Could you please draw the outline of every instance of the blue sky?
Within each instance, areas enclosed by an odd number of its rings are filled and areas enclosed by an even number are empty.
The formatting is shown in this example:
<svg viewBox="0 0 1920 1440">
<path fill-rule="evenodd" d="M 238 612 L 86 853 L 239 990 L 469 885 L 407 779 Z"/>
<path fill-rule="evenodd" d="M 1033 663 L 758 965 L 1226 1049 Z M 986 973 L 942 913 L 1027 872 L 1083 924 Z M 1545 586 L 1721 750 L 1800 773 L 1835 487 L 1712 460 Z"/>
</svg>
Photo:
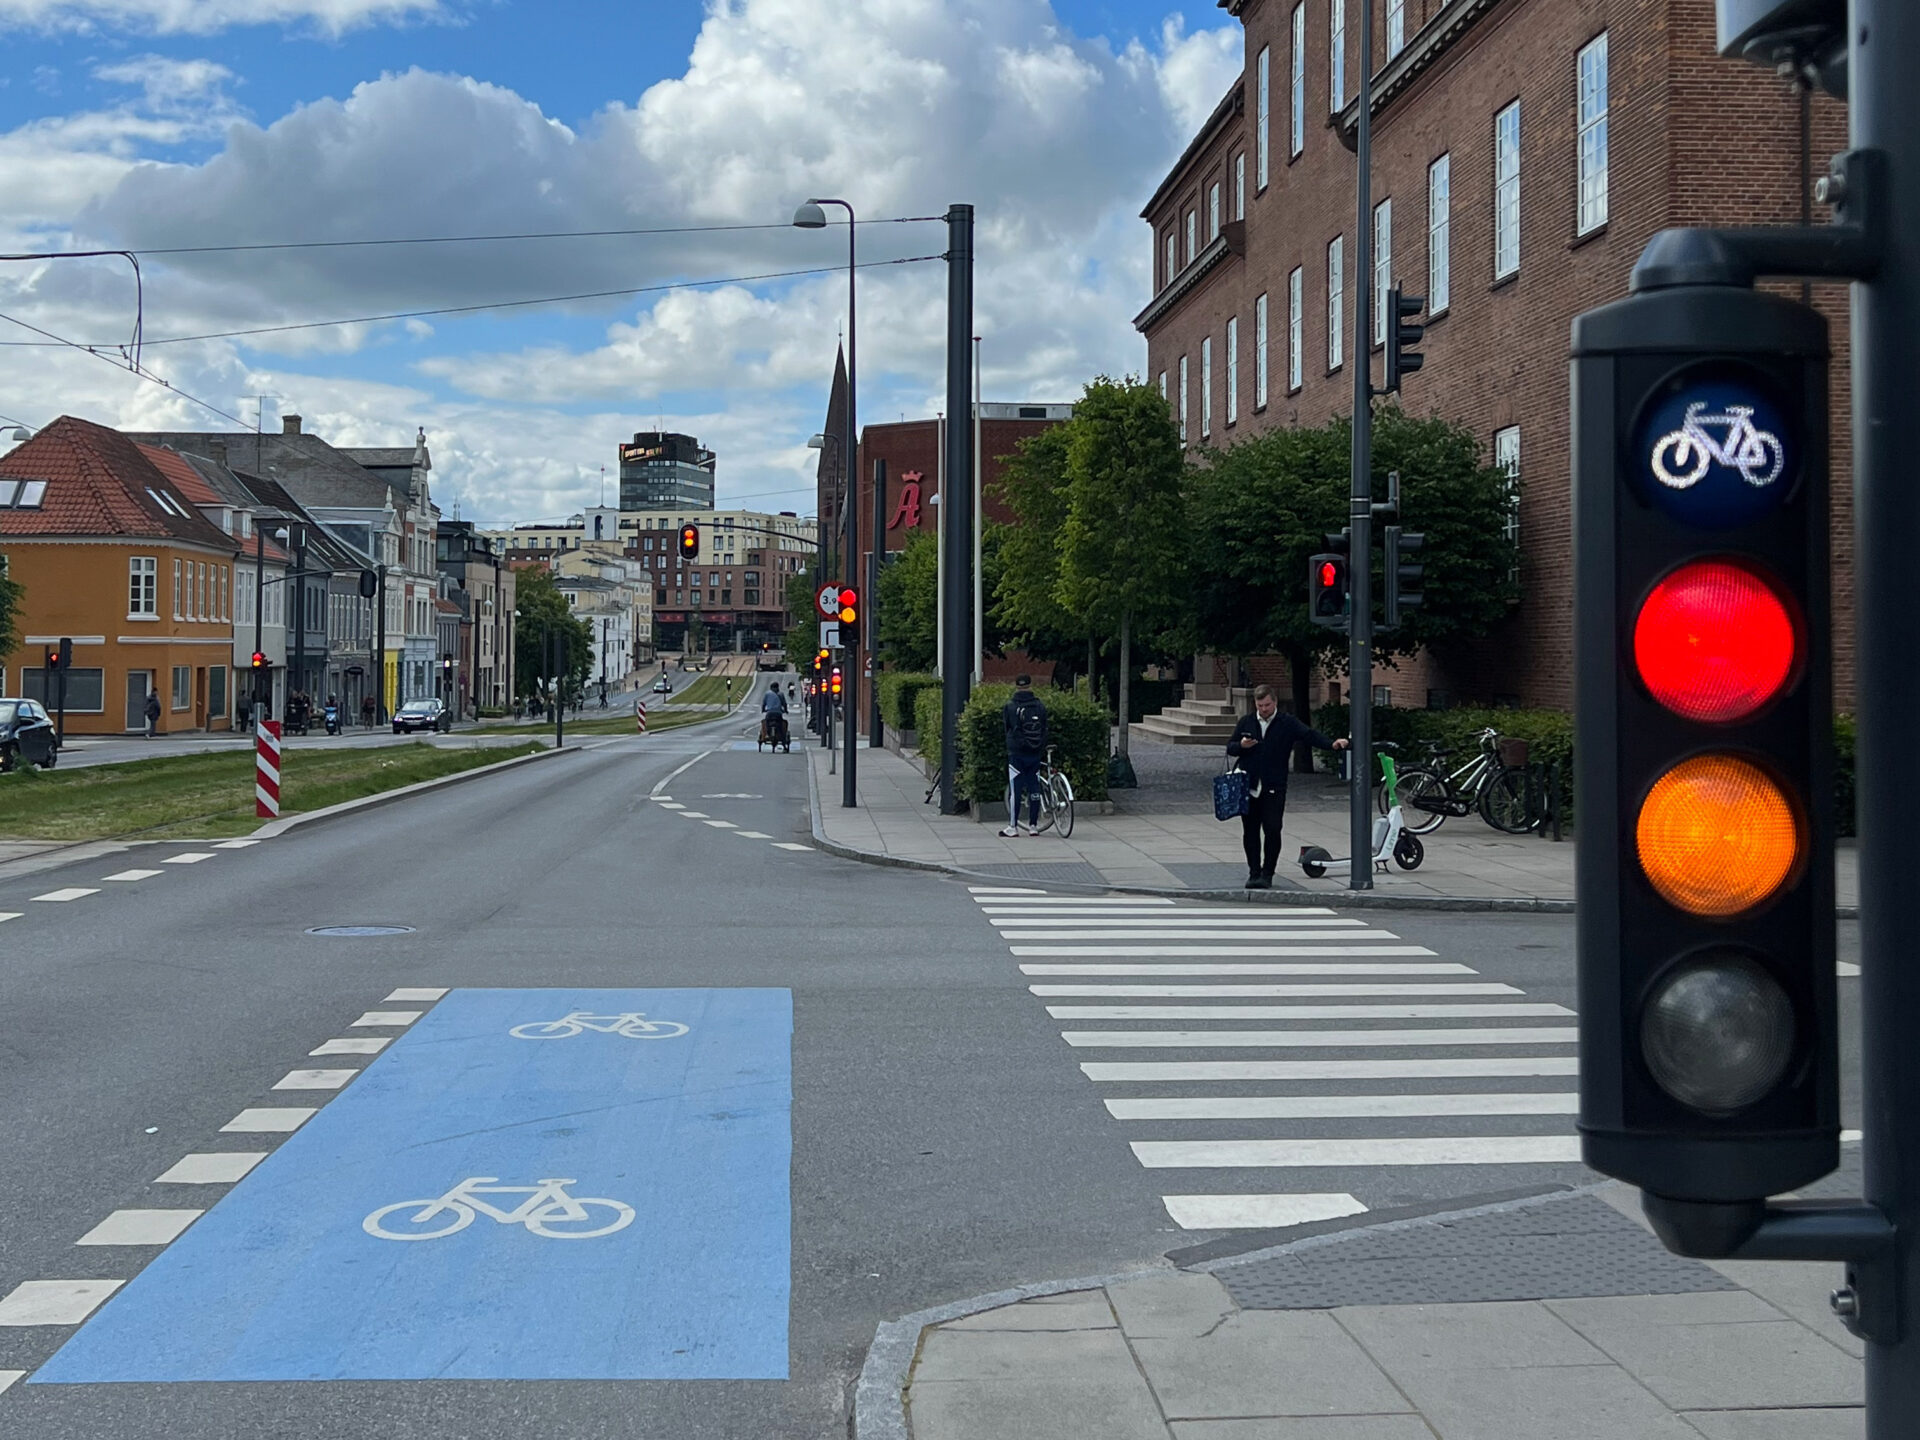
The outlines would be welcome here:
<svg viewBox="0 0 1920 1440">
<path fill-rule="evenodd" d="M 846 193 L 870 220 L 972 200 L 981 216 L 978 328 L 989 399 L 1069 399 L 1092 374 L 1138 366 L 1143 350 L 1127 321 L 1145 298 L 1149 247 L 1138 205 L 1239 66 L 1239 26 L 1212 4 L 1091 0 L 731 0 L 721 5 L 503 0 L 0 0 L 0 31 L 12 62 L 0 91 L 0 214 L 10 248 L 65 249 L 774 222 L 773 229 L 531 243 L 145 257 L 147 339 L 843 264 L 844 231 L 807 235 L 779 224 L 808 192 Z M 693 431 L 719 451 L 721 498 L 805 510 L 809 456 L 846 300 L 843 273 L 383 325 L 149 346 L 152 372 L 242 420 L 294 411 L 340 444 L 399 443 L 424 424 L 436 451 L 437 494 L 483 521 L 547 518 L 592 501 L 617 441 L 656 422 Z M 868 420 L 927 413 L 939 401 L 943 266 L 919 263 L 862 272 L 862 410 Z M 219 427 L 230 422 L 74 350 L 0 349 L 0 413 L 36 425 L 65 410 L 114 424 Z M 0 312 L 90 344 L 126 338 L 133 288 L 120 261 L 67 261 L 0 269 Z M 938 253 L 942 226 L 862 224 L 863 260 Z"/>
</svg>

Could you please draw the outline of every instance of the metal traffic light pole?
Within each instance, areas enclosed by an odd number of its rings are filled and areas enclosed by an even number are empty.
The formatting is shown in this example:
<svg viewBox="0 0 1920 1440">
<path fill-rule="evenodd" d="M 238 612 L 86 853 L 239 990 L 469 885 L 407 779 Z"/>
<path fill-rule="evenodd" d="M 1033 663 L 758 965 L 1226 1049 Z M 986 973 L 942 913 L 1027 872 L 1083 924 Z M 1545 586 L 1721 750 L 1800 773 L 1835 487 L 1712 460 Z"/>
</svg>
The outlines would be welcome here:
<svg viewBox="0 0 1920 1440">
<path fill-rule="evenodd" d="M 1372 3 L 1361 4 L 1360 55 L 1361 82 L 1357 122 L 1357 199 L 1355 296 L 1352 363 L 1354 384 L 1350 497 L 1351 562 L 1349 567 L 1350 623 L 1349 633 L 1350 841 L 1349 889 L 1373 889 L 1371 791 L 1372 755 L 1371 679 L 1372 657 L 1371 533 L 1373 513 L 1371 483 L 1371 397 L 1372 226 L 1370 184 L 1372 69 Z"/>
</svg>

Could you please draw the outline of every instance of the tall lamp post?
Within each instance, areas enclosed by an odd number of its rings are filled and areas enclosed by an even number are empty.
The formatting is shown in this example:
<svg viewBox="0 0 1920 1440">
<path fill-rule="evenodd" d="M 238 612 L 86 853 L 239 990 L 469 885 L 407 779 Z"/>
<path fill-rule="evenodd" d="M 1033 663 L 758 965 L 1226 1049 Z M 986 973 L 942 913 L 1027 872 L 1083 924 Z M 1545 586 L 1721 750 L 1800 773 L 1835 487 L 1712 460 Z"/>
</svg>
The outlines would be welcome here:
<svg viewBox="0 0 1920 1440">
<path fill-rule="evenodd" d="M 853 207 L 843 199 L 813 198 L 797 209 L 792 222 L 797 228 L 820 229 L 828 224 L 822 206 L 835 205 L 847 211 L 849 235 L 849 300 L 848 304 L 846 437 L 844 443 L 844 470 L 848 483 L 847 497 L 842 507 L 846 534 L 844 572 L 848 582 L 858 584 L 857 426 L 856 417 L 856 325 L 855 321 L 856 253 L 856 219 Z M 847 715 L 850 722 L 844 727 L 843 807 L 857 808 L 856 766 L 858 726 L 859 638 L 856 626 L 848 644 L 847 676 L 854 693 L 848 697 Z"/>
</svg>

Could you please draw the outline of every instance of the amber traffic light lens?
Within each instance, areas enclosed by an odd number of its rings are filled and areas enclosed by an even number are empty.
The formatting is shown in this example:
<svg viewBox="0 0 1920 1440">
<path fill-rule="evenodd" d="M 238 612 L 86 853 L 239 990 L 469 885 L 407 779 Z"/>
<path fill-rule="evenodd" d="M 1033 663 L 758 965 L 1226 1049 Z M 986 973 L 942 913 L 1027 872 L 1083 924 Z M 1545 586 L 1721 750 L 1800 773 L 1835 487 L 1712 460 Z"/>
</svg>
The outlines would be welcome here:
<svg viewBox="0 0 1920 1440">
<path fill-rule="evenodd" d="M 1685 719 L 1726 724 L 1753 715 L 1791 682 L 1798 648 L 1797 630 L 1786 602 L 1763 577 L 1740 565 L 1718 559 L 1686 564 L 1660 581 L 1647 597 L 1636 620 L 1633 638 L 1634 664 L 1644 684 L 1659 703 Z"/>
<path fill-rule="evenodd" d="M 1755 763 L 1722 752 L 1694 757 L 1676 764 L 1655 783 L 1640 810 L 1636 828 L 1638 859 L 1654 890 L 1678 909 L 1706 917 L 1729 917 L 1750 910 L 1777 892 L 1795 873 L 1805 842 L 1798 811 L 1780 784 Z"/>
</svg>

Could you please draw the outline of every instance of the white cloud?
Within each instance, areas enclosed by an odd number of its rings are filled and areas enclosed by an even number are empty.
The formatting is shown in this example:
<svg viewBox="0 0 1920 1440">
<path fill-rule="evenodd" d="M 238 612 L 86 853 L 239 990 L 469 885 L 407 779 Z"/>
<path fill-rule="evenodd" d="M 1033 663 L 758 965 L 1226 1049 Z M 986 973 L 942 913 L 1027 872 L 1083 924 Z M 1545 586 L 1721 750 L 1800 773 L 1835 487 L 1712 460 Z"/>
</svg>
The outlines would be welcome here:
<svg viewBox="0 0 1920 1440">
<path fill-rule="evenodd" d="M 0 32 L 10 29 L 89 34 L 107 30 L 128 30 L 161 34 L 209 34 L 237 26 L 307 23 L 331 35 L 368 25 L 442 16 L 447 12 L 440 0 L 0 0 Z"/>
<path fill-rule="evenodd" d="M 1069 32 L 1044 0 L 713 0 L 684 72 L 569 128 L 510 90 L 478 79 L 415 70 L 383 76 L 260 125 L 232 113 L 224 69 L 210 62 L 124 61 L 96 73 L 142 90 L 129 108 L 0 137 L 0 207 L 34 164 L 67 177 L 37 217 L 65 216 L 79 243 L 136 246 L 664 226 L 768 224 L 768 229 L 536 243 L 284 250 L 149 261 L 149 336 L 644 285 L 669 280 L 844 263 L 845 230 L 806 234 L 783 224 L 807 194 L 846 194 L 866 218 L 937 214 L 957 199 L 977 205 L 976 331 L 983 336 L 988 398 L 1071 399 L 1094 372 L 1137 369 L 1144 349 L 1129 320 L 1148 296 L 1151 242 L 1136 211 L 1240 67 L 1239 25 L 1190 32 L 1171 20 L 1147 43 L 1114 44 Z M 270 354 L 275 388 L 316 427 L 331 405 L 335 435 L 372 429 L 397 444 L 424 422 L 485 505 L 507 507 L 518 486 L 529 514 L 573 509 L 596 493 L 599 465 L 626 430 L 652 427 L 655 407 L 722 453 L 722 493 L 804 482 L 813 458 L 796 446 L 817 424 L 845 302 L 844 280 L 831 273 L 769 289 L 726 286 L 628 302 L 583 346 L 576 325 L 548 326 L 540 343 L 473 342 L 498 331 L 454 320 L 335 329 L 153 350 L 150 359 L 208 398 L 245 393 Z M 860 348 L 864 414 L 924 413 L 942 405 L 945 267 L 938 263 L 862 270 Z M 126 287 L 67 265 L 0 299 L 65 334 L 122 334 Z M 418 384 L 361 389 L 297 370 L 302 356 L 364 354 L 392 377 L 397 356 L 419 354 Z M 863 260 L 943 250 L 942 225 L 861 225 Z M 224 129 L 220 151 L 193 165 L 131 160 L 217 114 Z"/>
</svg>

